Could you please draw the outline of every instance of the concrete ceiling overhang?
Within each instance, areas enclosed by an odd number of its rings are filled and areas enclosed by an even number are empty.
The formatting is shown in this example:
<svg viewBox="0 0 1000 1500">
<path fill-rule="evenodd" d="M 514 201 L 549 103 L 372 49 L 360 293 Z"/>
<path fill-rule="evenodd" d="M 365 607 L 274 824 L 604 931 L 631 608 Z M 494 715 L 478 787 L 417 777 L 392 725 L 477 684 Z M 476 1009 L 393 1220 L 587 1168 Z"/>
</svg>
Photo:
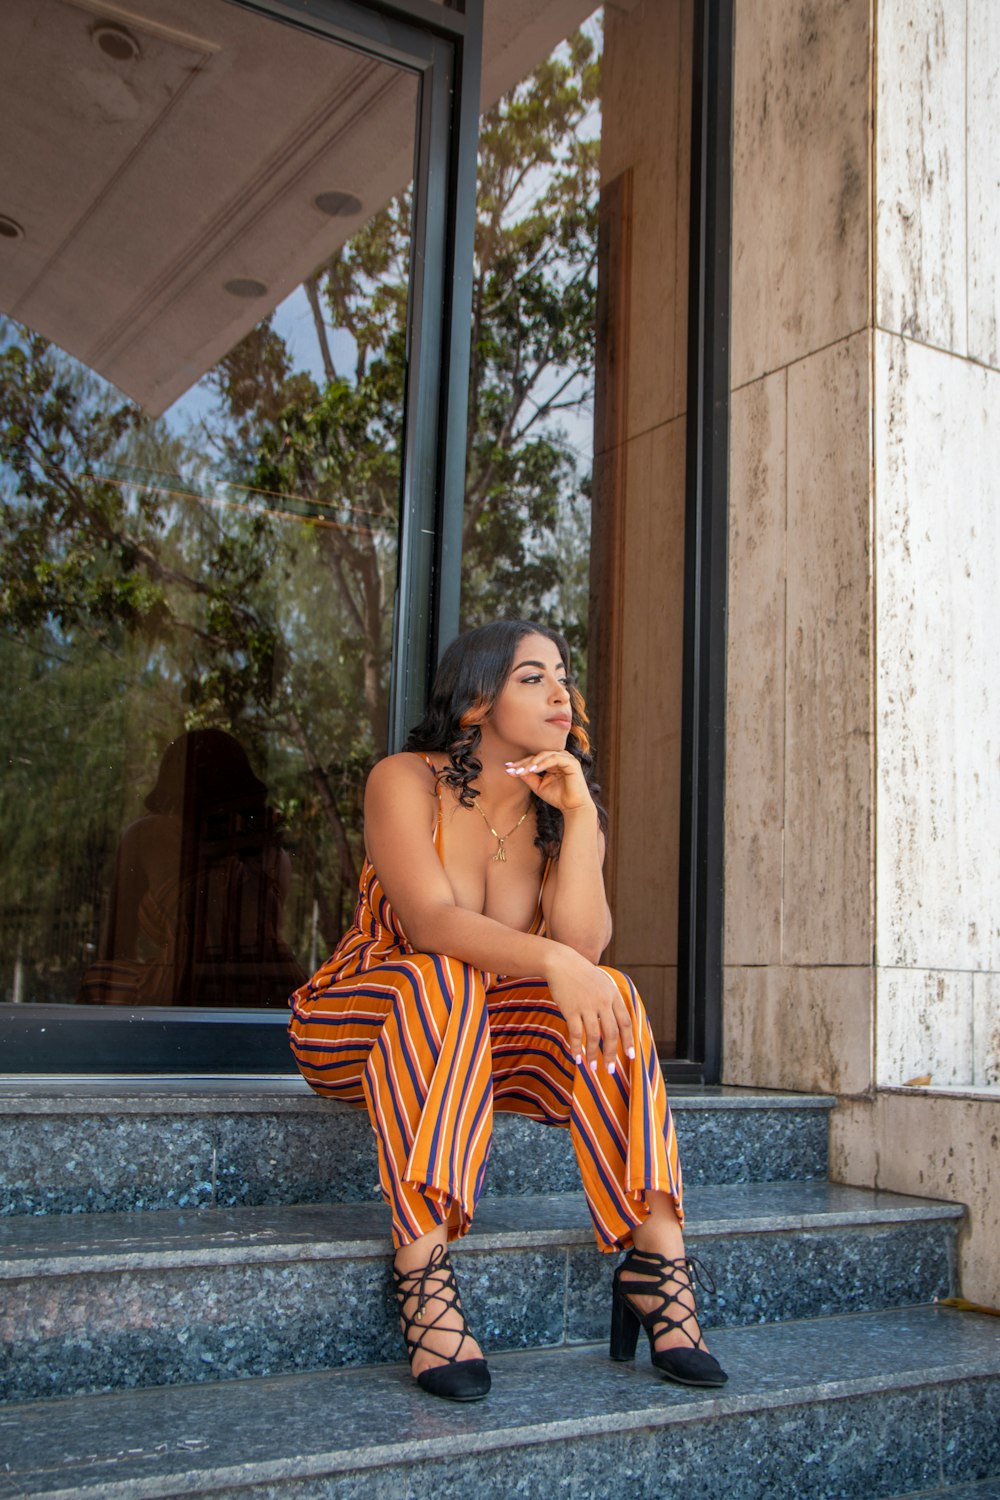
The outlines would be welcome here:
<svg viewBox="0 0 1000 1500">
<path fill-rule="evenodd" d="M 160 414 L 412 178 L 417 94 L 414 76 L 221 0 L 1 0 L 0 25 L 0 311 L 35 329 L 102 375 L 154 415 Z M 594 0 L 486 0 L 482 108 L 494 103 L 594 9 Z"/>
</svg>

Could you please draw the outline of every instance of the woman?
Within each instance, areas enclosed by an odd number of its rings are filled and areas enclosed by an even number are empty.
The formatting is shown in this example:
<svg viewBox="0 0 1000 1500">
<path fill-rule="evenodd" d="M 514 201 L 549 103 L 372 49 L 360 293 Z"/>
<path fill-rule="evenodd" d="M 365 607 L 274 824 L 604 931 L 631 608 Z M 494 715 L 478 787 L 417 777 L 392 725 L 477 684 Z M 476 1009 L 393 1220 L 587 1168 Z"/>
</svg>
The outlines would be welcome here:
<svg viewBox="0 0 1000 1500">
<path fill-rule="evenodd" d="M 701 1338 L 682 1235 L 681 1176 L 673 1127 L 652 1036 L 642 1004 L 626 976 L 597 965 L 612 932 L 602 875 L 605 818 L 592 783 L 584 704 L 570 677 L 566 640 L 544 626 L 514 619 L 482 627 L 458 638 L 442 657 L 427 715 L 401 752 L 378 763 L 368 778 L 365 801 L 366 858 L 354 925 L 319 972 L 292 997 L 291 1039 L 298 1066 L 317 1092 L 367 1107 L 377 1137 L 381 1190 L 392 1212 L 395 1287 L 413 1374 L 425 1390 L 455 1400 L 477 1400 L 489 1391 L 489 1370 L 463 1315 L 446 1243 L 469 1230 L 489 1155 L 493 1107 L 570 1129 L 600 1250 L 629 1250 L 614 1277 L 611 1356 L 631 1359 L 642 1323 L 657 1368 L 680 1383 L 717 1386 L 727 1379 Z"/>
</svg>

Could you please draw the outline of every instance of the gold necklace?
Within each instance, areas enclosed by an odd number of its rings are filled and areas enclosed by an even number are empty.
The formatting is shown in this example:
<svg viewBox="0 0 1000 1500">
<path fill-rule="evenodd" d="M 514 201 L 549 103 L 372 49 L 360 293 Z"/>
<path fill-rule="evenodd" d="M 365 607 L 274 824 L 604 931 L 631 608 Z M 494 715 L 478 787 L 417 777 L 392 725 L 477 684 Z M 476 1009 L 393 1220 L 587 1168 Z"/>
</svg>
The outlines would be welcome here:
<svg viewBox="0 0 1000 1500">
<path fill-rule="evenodd" d="M 491 858 L 491 862 L 507 862 L 505 847 L 506 840 L 510 838 L 520 827 L 527 817 L 530 810 L 530 802 L 519 820 L 507 834 L 501 835 L 491 825 L 485 813 L 476 799 L 473 804 L 480 813 L 491 833 L 498 841 L 498 850 Z"/>
</svg>

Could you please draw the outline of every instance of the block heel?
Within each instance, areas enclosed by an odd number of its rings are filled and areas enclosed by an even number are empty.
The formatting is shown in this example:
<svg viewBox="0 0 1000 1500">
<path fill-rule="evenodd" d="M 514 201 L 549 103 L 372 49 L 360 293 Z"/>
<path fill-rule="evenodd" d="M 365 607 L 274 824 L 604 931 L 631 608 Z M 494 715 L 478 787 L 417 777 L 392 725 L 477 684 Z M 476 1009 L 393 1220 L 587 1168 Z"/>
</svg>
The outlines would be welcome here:
<svg viewBox="0 0 1000 1500">
<path fill-rule="evenodd" d="M 638 1314 L 629 1306 L 625 1296 L 621 1290 L 616 1277 L 613 1293 L 611 1333 L 610 1338 L 610 1359 L 617 1361 L 628 1361 L 635 1358 L 640 1322 Z"/>
</svg>

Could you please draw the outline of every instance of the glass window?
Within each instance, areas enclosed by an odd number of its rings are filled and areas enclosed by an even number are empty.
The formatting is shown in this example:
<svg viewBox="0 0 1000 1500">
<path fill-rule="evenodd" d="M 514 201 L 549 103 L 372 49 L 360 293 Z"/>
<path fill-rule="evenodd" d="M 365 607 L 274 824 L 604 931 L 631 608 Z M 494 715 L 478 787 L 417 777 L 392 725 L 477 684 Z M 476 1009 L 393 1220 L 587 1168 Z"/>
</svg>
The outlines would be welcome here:
<svg viewBox="0 0 1000 1500">
<path fill-rule="evenodd" d="M 480 137 L 468 461 L 464 531 L 462 617 L 464 627 L 511 614 L 541 620 L 565 631 L 574 650 L 574 672 L 585 684 L 590 553 L 590 526 L 597 285 L 597 236 L 601 126 L 600 88 L 602 20 L 599 10 L 482 117 Z"/>
<path fill-rule="evenodd" d="M 370 762 L 384 751 L 397 548 L 417 81 L 409 73 L 221 0 L 134 0 L 110 19 L 84 0 L 5 0 L 0 16 L 0 124 L 7 158 L 0 201 L 0 687 L 7 754 L 0 795 L 0 1000 L 75 1004 L 278 1006 L 335 943 L 353 907 L 362 852 L 361 789 Z"/>
</svg>

